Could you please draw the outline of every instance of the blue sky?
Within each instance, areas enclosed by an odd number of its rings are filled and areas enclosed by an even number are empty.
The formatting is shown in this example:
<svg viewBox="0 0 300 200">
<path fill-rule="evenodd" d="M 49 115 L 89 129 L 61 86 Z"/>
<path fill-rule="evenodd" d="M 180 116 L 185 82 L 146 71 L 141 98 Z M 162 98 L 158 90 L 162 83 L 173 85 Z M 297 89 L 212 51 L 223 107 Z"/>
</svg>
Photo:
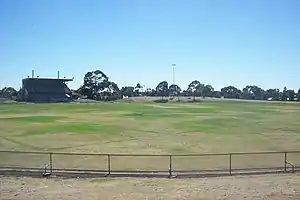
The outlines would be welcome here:
<svg viewBox="0 0 300 200">
<path fill-rule="evenodd" d="M 6 86 L 21 87 L 21 79 L 31 74 L 32 68 L 40 77 L 55 77 L 59 69 L 62 76 L 75 77 L 74 82 L 69 84 L 71 88 L 75 88 L 82 84 L 84 74 L 88 71 L 99 69 L 108 75 L 111 80 L 116 82 L 119 86 L 134 85 L 139 82 L 147 87 L 155 87 L 159 81 L 167 80 L 172 83 L 172 63 L 176 63 L 176 83 L 184 90 L 190 82 L 196 79 L 205 84 L 212 84 L 217 90 L 227 85 L 233 85 L 242 88 L 248 84 L 254 84 L 264 88 L 272 88 L 277 87 L 281 89 L 285 86 L 297 90 L 300 86 L 298 77 L 300 73 L 300 11 L 300 1 L 296 0 L 149 0 L 90 0 L 86 1 L 70 0 L 25 0 L 0 0 L 0 88 Z"/>
</svg>

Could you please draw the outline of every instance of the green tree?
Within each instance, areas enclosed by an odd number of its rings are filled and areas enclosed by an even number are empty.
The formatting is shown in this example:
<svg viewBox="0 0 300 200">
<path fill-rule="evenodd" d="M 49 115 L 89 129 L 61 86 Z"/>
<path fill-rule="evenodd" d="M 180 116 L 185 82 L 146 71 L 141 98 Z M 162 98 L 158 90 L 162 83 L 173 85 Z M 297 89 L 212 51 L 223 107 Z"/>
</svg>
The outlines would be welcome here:
<svg viewBox="0 0 300 200">
<path fill-rule="evenodd" d="M 237 88 L 233 86 L 228 86 L 226 87 L 225 87 L 221 89 L 221 93 L 224 98 L 231 98 L 240 99 L 242 94 L 242 91 Z"/>
<path fill-rule="evenodd" d="M 120 94 L 120 90 L 118 86 L 115 82 L 110 81 L 106 82 L 108 83 L 107 86 L 107 91 L 111 94 L 115 95 L 119 95 Z"/>
<path fill-rule="evenodd" d="M 0 97 L 3 98 L 7 98 L 11 99 L 17 97 L 18 91 L 17 91 L 12 87 L 5 87 L 1 90 L 0 91 Z"/>
<path fill-rule="evenodd" d="M 246 99 L 255 99 L 255 97 L 252 91 L 251 92 L 251 87 L 252 86 L 248 85 L 244 88 L 243 87 L 241 98 Z"/>
<path fill-rule="evenodd" d="M 294 101 L 295 97 L 295 91 L 293 90 L 288 90 L 286 91 L 287 95 L 289 101 Z"/>
<path fill-rule="evenodd" d="M 147 88 L 144 93 L 145 96 L 155 96 L 155 90 L 151 89 L 152 88 Z"/>
<path fill-rule="evenodd" d="M 285 86 L 282 92 L 281 99 L 282 101 L 286 101 L 288 97 L 287 89 Z"/>
<path fill-rule="evenodd" d="M 121 95 L 124 96 L 129 97 L 133 97 L 134 95 L 134 87 L 130 86 L 124 86 L 126 87 L 122 87 L 120 93 L 121 91 Z"/>
<path fill-rule="evenodd" d="M 115 83 L 110 81 L 107 81 L 104 89 L 101 91 L 101 95 L 98 95 L 97 100 L 104 100 L 108 101 L 115 100 L 119 99 L 121 95 L 120 90 L 118 87 L 119 86 Z"/>
<path fill-rule="evenodd" d="M 243 89 L 242 94 L 242 98 L 245 99 L 258 100 L 262 100 L 266 98 L 265 91 L 261 88 L 255 85 L 248 85 L 244 88 Z"/>
<path fill-rule="evenodd" d="M 90 99 L 100 100 L 104 100 L 113 99 L 120 97 L 120 91 L 116 83 L 109 81 L 109 79 L 107 75 L 101 71 L 100 70 L 96 70 L 91 72 L 87 72 L 84 77 L 84 84 L 76 91 L 80 94 L 86 96 Z"/>
<path fill-rule="evenodd" d="M 300 101 L 300 88 L 297 93 L 297 101 Z"/>
<path fill-rule="evenodd" d="M 203 83 L 202 85 L 198 80 L 194 80 L 196 81 L 193 81 L 188 85 L 187 92 L 190 96 L 193 96 L 193 100 L 195 100 L 195 97 L 198 96 L 202 96 L 202 92 L 204 87 Z"/>
<path fill-rule="evenodd" d="M 202 96 L 203 98 L 208 97 L 213 97 L 214 95 L 214 88 L 210 85 L 205 85 L 202 89 Z"/>
<path fill-rule="evenodd" d="M 135 87 L 134 90 L 134 96 L 140 96 L 140 90 L 143 88 L 140 84 L 139 82 Z"/>
<path fill-rule="evenodd" d="M 156 89 L 151 89 L 151 96 L 158 96 Z"/>
<path fill-rule="evenodd" d="M 156 88 L 157 95 L 161 96 L 163 100 L 163 97 L 168 95 L 168 83 L 167 81 L 163 81 L 159 83 Z"/>
<path fill-rule="evenodd" d="M 213 93 L 213 97 L 217 98 L 221 98 L 222 96 L 222 95 L 221 91 L 214 91 Z"/>
<path fill-rule="evenodd" d="M 179 95 L 181 91 L 181 89 L 178 85 L 174 84 L 172 84 L 169 88 L 169 95 L 173 96 L 177 96 L 179 99 Z"/>
<path fill-rule="evenodd" d="M 270 89 L 266 90 L 265 95 L 265 99 L 269 100 L 273 100 L 276 101 L 280 100 L 280 90 L 276 88 L 274 89 Z"/>
</svg>

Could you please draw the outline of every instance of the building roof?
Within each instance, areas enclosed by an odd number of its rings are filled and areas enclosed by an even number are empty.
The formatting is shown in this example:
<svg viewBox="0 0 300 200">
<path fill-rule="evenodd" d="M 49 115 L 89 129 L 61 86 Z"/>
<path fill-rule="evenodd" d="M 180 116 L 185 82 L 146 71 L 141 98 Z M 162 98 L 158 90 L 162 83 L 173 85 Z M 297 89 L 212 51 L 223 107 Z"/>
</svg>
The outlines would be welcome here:
<svg viewBox="0 0 300 200">
<path fill-rule="evenodd" d="M 60 79 L 56 78 L 25 78 L 22 80 L 56 80 L 57 81 L 58 80 L 66 82 L 67 81 L 73 81 L 73 77 L 72 79 L 64 78 L 58 78 Z"/>
</svg>

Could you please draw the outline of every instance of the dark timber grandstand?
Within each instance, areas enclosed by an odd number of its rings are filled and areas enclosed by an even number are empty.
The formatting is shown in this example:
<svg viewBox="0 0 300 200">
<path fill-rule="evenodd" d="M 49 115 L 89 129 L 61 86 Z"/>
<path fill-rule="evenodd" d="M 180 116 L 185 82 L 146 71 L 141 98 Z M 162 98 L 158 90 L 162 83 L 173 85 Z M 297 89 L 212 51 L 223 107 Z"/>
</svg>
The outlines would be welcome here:
<svg viewBox="0 0 300 200">
<path fill-rule="evenodd" d="M 32 78 L 26 78 L 22 80 L 22 90 L 21 101 L 32 102 L 38 103 L 39 102 L 69 102 L 72 100 L 71 96 L 72 92 L 71 91 L 66 84 L 66 82 L 74 80 L 72 79 L 60 79 L 59 76 L 55 79 L 49 78 L 34 78 L 32 75 Z"/>
</svg>

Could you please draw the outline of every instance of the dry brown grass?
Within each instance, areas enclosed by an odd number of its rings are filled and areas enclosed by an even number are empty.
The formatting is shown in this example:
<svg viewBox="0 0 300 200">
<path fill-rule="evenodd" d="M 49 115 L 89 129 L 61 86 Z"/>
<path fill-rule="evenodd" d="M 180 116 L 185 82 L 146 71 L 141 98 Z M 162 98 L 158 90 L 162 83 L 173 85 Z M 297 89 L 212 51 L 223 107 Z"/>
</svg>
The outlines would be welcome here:
<svg viewBox="0 0 300 200">
<path fill-rule="evenodd" d="M 51 199 L 72 200 L 76 199 L 89 200 L 97 200 L 101 199 L 110 200 L 130 200 L 147 199 L 152 200 L 160 199 L 171 200 L 175 199 L 182 200 L 237 200 L 243 199 L 248 200 L 300 200 L 300 175 L 266 175 L 264 176 L 231 177 L 213 178 L 189 179 L 182 180 L 176 179 L 95 179 L 73 179 L 67 180 L 53 179 L 14 178 L 0 177 L 0 200 L 29 200 Z"/>
</svg>

